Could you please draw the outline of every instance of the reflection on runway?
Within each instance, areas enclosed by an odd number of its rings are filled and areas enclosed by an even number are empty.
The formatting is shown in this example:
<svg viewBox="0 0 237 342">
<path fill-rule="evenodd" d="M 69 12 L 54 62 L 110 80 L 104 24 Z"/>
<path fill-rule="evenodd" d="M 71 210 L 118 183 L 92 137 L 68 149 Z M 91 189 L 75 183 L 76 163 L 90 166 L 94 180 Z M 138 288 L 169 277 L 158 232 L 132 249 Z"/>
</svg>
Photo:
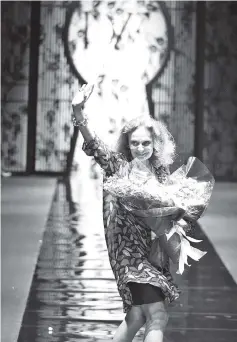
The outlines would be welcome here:
<svg viewBox="0 0 237 342">
<path fill-rule="evenodd" d="M 37 264 L 19 336 L 18 342 L 44 342 L 111 341 L 117 326 L 123 318 L 122 305 L 109 263 L 103 233 L 100 222 L 96 225 L 97 218 L 90 217 L 93 227 L 84 225 L 89 223 L 83 215 L 80 201 L 76 203 L 71 201 L 73 197 L 71 193 L 70 182 L 61 180 L 58 184 L 49 215 Z M 236 342 L 237 330 L 237 287 L 208 240 L 198 226 L 194 237 L 203 239 L 202 249 L 209 252 L 200 262 L 194 264 L 182 277 L 175 275 L 175 280 L 179 285 L 182 291 L 181 298 L 170 306 L 170 318 L 165 336 L 167 342 Z M 142 330 L 133 341 L 142 341 Z M 88 216 L 93 216 L 91 211 Z"/>
</svg>

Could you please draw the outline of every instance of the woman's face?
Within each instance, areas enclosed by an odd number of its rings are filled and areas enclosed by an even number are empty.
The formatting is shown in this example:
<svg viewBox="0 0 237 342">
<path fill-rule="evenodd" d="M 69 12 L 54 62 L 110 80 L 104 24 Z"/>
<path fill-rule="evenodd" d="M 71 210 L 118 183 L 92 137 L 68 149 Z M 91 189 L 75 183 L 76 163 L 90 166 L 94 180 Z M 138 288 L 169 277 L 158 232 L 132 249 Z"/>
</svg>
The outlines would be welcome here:
<svg viewBox="0 0 237 342">
<path fill-rule="evenodd" d="M 144 126 L 140 126 L 133 132 L 129 135 L 129 147 L 133 158 L 136 158 L 142 161 L 149 159 L 152 156 L 153 152 L 153 140 L 151 132 L 145 127 Z"/>
</svg>

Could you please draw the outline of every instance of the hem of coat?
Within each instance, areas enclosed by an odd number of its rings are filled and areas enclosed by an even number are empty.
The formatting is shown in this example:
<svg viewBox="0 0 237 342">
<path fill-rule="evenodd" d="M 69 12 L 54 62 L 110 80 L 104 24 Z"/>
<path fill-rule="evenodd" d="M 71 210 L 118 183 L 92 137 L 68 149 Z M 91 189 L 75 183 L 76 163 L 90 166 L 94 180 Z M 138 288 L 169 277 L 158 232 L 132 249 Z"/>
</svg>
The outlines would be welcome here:
<svg viewBox="0 0 237 342">
<path fill-rule="evenodd" d="M 160 289 L 164 295 L 165 296 L 165 300 L 168 300 L 169 304 L 170 303 L 176 300 L 180 297 L 181 291 L 172 283 L 168 281 L 175 290 L 174 293 L 175 291 L 174 295 L 171 296 L 169 290 L 167 295 L 167 292 L 166 295 L 163 291 L 162 287 L 158 284 L 151 283 L 150 281 L 144 281 L 142 282 L 137 279 L 132 279 L 134 280 L 130 280 L 126 281 L 126 287 L 128 283 L 131 282 L 142 284 L 147 284 L 160 288 Z M 130 311 L 133 305 L 129 305 L 124 302 L 123 303 L 123 312 L 126 313 Z"/>
</svg>

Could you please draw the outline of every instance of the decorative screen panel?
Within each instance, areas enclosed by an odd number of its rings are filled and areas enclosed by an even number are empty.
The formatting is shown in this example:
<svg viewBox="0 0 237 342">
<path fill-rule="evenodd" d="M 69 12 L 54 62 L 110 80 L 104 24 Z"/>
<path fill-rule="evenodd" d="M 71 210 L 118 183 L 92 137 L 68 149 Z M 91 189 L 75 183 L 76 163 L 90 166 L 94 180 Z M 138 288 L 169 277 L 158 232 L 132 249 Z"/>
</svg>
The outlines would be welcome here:
<svg viewBox="0 0 237 342">
<path fill-rule="evenodd" d="M 221 2 L 217 4 L 214 2 L 207 2 L 206 7 L 207 16 L 206 25 L 205 58 L 205 72 L 204 95 L 205 106 L 204 117 L 204 130 L 203 153 L 204 161 L 216 178 L 217 176 L 219 180 L 237 181 L 237 102 L 236 98 L 237 82 L 237 46 L 236 42 L 237 22 L 237 2 Z"/>
<path fill-rule="evenodd" d="M 169 11 L 172 25 L 174 29 L 174 44 L 169 62 L 166 67 L 163 74 L 157 80 L 153 86 L 152 98 L 155 106 L 155 118 L 161 119 L 166 123 L 174 138 L 177 144 L 177 158 L 173 166 L 174 168 L 184 162 L 194 151 L 194 110 L 195 102 L 194 87 L 195 65 L 196 54 L 195 50 L 196 34 L 195 30 L 196 24 L 196 3 L 189 1 L 167 1 L 166 5 Z"/>
<path fill-rule="evenodd" d="M 68 5 L 66 2 L 41 2 L 41 42 L 39 54 L 38 102 L 37 111 L 37 133 L 36 156 L 36 162 L 35 167 L 36 171 L 53 171 L 51 172 L 63 171 L 65 167 L 67 154 L 70 148 L 70 139 L 72 134 L 71 113 L 71 104 L 73 89 L 77 86 L 78 82 L 74 76 L 70 72 L 65 58 L 64 49 L 62 38 L 63 28 L 65 21 L 66 10 Z"/>
<path fill-rule="evenodd" d="M 28 115 L 31 115 L 28 111 L 29 66 L 30 27 L 31 9 L 30 2 L 1 2 L 1 12 L 2 16 L 1 21 L 2 25 L 1 40 L 1 61 L 2 65 L 1 72 L 1 102 L 2 146 L 2 168 L 11 171 L 26 171 L 27 149 L 27 135 Z"/>
<path fill-rule="evenodd" d="M 165 2 L 165 13 L 159 2 L 149 1 L 144 3 L 156 4 L 157 8 L 148 7 L 152 14 L 149 20 L 144 20 L 145 25 L 137 21 L 144 15 L 142 7 L 129 8 L 136 20 L 129 16 L 126 7 L 127 1 L 121 1 L 114 2 L 117 7 L 109 8 L 110 15 L 106 6 L 113 6 L 106 1 L 101 1 L 93 11 L 89 7 L 97 3 L 92 1 L 58 2 L 41 2 L 41 40 L 39 64 L 37 123 L 36 171 L 60 171 L 64 169 L 72 132 L 71 117 L 71 100 L 78 86 L 78 82 L 89 81 L 93 78 L 98 87 L 89 105 L 91 119 L 97 128 L 98 134 L 103 136 L 107 143 L 113 143 L 121 125 L 125 120 L 142 112 L 148 112 L 148 99 L 154 104 L 154 118 L 165 120 L 177 143 L 178 158 L 177 163 L 183 162 L 186 157 L 193 153 L 194 139 L 194 118 L 193 114 L 194 100 L 192 92 L 195 61 L 195 3 L 174 1 Z M 79 6 L 78 11 L 74 13 L 68 31 L 68 51 L 65 51 L 62 39 L 66 16 L 73 6 Z M 109 35 L 112 40 L 113 52 L 105 50 L 106 41 L 102 41 Z M 70 67 L 64 53 L 69 51 L 74 67 Z M 98 42 L 98 27 L 107 31 Z M 147 61 L 141 69 L 137 70 L 143 59 L 142 55 L 147 55 Z M 147 93 L 145 87 L 148 82 L 152 83 L 152 93 Z M 160 21 L 164 27 L 163 31 L 157 28 L 155 23 Z M 126 53 L 116 53 L 115 48 L 123 48 Z M 105 13 L 108 20 L 102 20 Z M 170 32 L 170 22 L 173 28 Z M 74 163 L 79 158 L 75 156 Z M 102 49 L 97 49 L 99 44 Z M 114 16 L 111 20 L 111 12 Z"/>
</svg>

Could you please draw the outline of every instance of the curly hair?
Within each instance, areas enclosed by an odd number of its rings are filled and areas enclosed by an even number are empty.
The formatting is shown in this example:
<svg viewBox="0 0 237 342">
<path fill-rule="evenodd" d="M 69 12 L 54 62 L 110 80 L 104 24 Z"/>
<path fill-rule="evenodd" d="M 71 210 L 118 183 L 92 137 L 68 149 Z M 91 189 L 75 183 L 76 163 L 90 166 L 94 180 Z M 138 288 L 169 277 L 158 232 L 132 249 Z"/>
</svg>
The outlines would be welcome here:
<svg viewBox="0 0 237 342">
<path fill-rule="evenodd" d="M 173 163 L 175 156 L 175 150 L 176 146 L 173 138 L 171 134 L 166 127 L 165 124 L 160 121 L 155 120 L 147 115 L 142 115 L 135 118 L 126 123 L 120 132 L 116 147 L 117 152 L 123 153 L 129 162 L 132 160 L 132 157 L 129 146 L 129 135 L 135 131 L 138 127 L 142 126 L 148 129 L 152 134 L 154 146 L 153 153 L 150 159 L 151 163 L 154 167 L 167 166 Z"/>
</svg>

